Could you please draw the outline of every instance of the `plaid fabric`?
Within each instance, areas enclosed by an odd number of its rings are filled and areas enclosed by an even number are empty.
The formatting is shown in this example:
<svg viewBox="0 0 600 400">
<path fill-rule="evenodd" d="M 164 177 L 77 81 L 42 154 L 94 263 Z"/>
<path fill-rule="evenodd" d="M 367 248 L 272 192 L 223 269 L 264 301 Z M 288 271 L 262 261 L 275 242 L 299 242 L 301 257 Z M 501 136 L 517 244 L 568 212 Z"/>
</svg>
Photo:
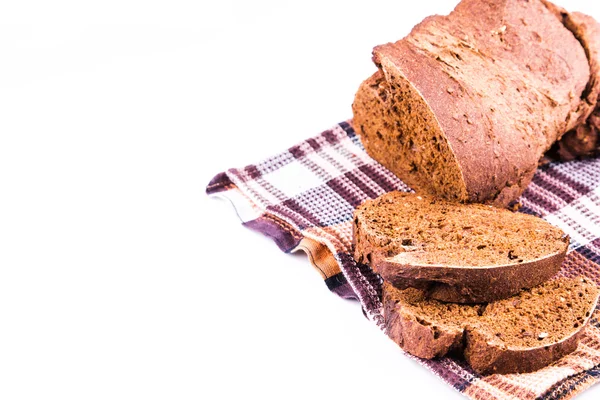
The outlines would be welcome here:
<svg viewBox="0 0 600 400">
<path fill-rule="evenodd" d="M 381 299 L 381 279 L 368 268 L 356 264 L 351 256 L 352 240 L 351 220 L 354 208 L 365 200 L 393 190 L 410 191 L 408 187 L 390 172 L 368 156 L 350 124 L 343 122 L 326 131 L 260 163 L 218 174 L 207 186 L 207 194 L 227 198 L 232 202 L 244 225 L 271 237 L 284 252 L 303 250 L 320 273 L 329 289 L 341 297 L 360 301 L 366 316 L 384 331 Z M 600 285 L 600 160 L 591 160 L 551 164 L 539 170 L 520 200 L 523 206 L 520 211 L 539 216 L 563 229 L 572 239 L 571 248 L 560 274 L 565 276 L 586 275 Z M 522 374 L 481 376 L 463 362 L 449 358 L 434 360 L 417 360 L 461 393 L 475 399 L 568 399 L 600 380 L 600 310 L 597 309 L 577 350 L 554 364 L 534 373 Z"/>
</svg>

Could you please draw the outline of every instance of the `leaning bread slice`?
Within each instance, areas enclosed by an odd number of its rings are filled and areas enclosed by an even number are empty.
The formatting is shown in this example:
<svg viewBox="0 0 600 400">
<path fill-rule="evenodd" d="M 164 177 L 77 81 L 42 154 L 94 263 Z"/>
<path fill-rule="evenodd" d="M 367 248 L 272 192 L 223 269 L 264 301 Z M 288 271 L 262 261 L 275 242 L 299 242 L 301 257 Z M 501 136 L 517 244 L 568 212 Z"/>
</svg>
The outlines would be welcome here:
<svg viewBox="0 0 600 400">
<path fill-rule="evenodd" d="M 522 288 L 530 288 L 548 280 L 559 270 L 568 247 L 569 240 L 562 230 L 537 217 L 484 205 L 474 204 L 466 205 L 410 193 L 390 192 L 376 199 L 367 201 L 357 208 L 353 224 L 354 234 L 354 256 L 357 262 L 368 265 L 386 280 L 399 288 L 416 287 L 426 290 L 428 296 L 442 301 L 466 303 L 488 302 L 508 297 L 519 292 Z"/>
<path fill-rule="evenodd" d="M 452 350 L 463 354 L 469 364 L 479 373 L 511 373 L 535 371 L 559 359 L 577 348 L 581 332 L 590 319 L 597 304 L 599 292 L 594 283 L 587 279 L 579 277 L 574 279 L 562 278 L 547 282 L 530 290 L 526 290 L 510 298 L 484 305 L 470 305 L 445 303 L 427 298 L 422 290 L 412 288 L 400 290 L 384 282 L 383 298 L 385 325 L 389 336 L 406 351 L 416 356 L 429 359 L 445 355 Z"/>
</svg>

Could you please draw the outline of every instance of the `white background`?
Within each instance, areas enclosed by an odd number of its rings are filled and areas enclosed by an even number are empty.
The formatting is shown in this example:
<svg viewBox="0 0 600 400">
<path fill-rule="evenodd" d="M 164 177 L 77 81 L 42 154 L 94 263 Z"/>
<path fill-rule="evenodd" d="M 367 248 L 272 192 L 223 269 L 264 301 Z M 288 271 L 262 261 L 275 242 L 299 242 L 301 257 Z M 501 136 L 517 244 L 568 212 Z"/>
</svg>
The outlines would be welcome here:
<svg viewBox="0 0 600 400">
<path fill-rule="evenodd" d="M 358 305 L 333 296 L 303 255 L 285 255 L 268 239 L 241 226 L 229 204 L 205 197 L 204 188 L 213 175 L 229 167 L 242 166 L 272 155 L 351 116 L 352 97 L 360 82 L 375 70 L 370 60 L 372 46 L 401 38 L 426 15 L 451 11 L 456 1 L 293 2 L 289 1 L 9 1 L 0 1 L 0 399 L 133 399 L 308 398 L 322 399 L 461 398 L 446 385 L 400 353 L 397 347 L 364 318 Z M 562 0 L 560 4 L 600 17 L 597 2 Z M 599 386 L 580 398 L 598 398 Z"/>
</svg>

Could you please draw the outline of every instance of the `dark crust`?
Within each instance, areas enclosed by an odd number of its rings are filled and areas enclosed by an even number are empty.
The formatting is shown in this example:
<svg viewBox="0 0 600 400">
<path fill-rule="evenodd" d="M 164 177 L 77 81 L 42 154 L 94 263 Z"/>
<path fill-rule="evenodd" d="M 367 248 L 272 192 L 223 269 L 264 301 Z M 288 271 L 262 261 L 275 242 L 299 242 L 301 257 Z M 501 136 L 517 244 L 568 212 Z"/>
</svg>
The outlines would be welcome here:
<svg viewBox="0 0 600 400">
<path fill-rule="evenodd" d="M 540 259 L 525 263 L 506 265 L 499 265 L 481 268 L 456 267 L 421 265 L 407 265 L 394 262 L 392 258 L 374 259 L 372 264 L 374 268 L 383 278 L 398 288 L 418 287 L 426 290 L 428 297 L 445 302 L 466 303 L 483 303 L 503 299 L 511 296 L 523 289 L 536 286 L 548 280 L 558 272 L 568 249 L 568 241 L 563 250 Z"/>
</svg>

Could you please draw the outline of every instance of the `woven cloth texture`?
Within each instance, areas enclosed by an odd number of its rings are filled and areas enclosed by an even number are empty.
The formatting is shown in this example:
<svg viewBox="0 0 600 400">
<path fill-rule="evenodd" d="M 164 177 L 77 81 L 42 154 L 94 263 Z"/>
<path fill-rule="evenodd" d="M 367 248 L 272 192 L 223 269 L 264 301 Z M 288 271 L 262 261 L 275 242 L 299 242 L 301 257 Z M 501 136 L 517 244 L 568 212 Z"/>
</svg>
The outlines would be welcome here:
<svg viewBox="0 0 600 400">
<path fill-rule="evenodd" d="M 305 251 L 331 291 L 344 298 L 360 300 L 365 316 L 385 332 L 383 324 L 380 277 L 364 266 L 356 264 L 352 256 L 352 211 L 365 200 L 394 190 L 407 191 L 412 190 L 389 171 L 368 156 L 349 122 L 342 122 L 330 129 L 259 163 L 236 169 L 230 169 L 215 176 L 206 189 L 208 195 L 229 198 L 245 226 L 271 237 L 283 252 Z M 570 250 L 559 274 L 563 276 L 585 275 L 600 284 L 600 159 L 548 164 L 540 168 L 519 201 L 522 206 L 519 211 L 538 216 L 563 229 L 571 238 Z M 458 391 L 473 399 L 569 399 L 600 380 L 600 310 L 596 309 L 576 351 L 553 364 L 533 373 L 483 376 L 475 372 L 463 361 L 447 358 L 424 360 L 405 354 L 430 370 Z"/>
</svg>

